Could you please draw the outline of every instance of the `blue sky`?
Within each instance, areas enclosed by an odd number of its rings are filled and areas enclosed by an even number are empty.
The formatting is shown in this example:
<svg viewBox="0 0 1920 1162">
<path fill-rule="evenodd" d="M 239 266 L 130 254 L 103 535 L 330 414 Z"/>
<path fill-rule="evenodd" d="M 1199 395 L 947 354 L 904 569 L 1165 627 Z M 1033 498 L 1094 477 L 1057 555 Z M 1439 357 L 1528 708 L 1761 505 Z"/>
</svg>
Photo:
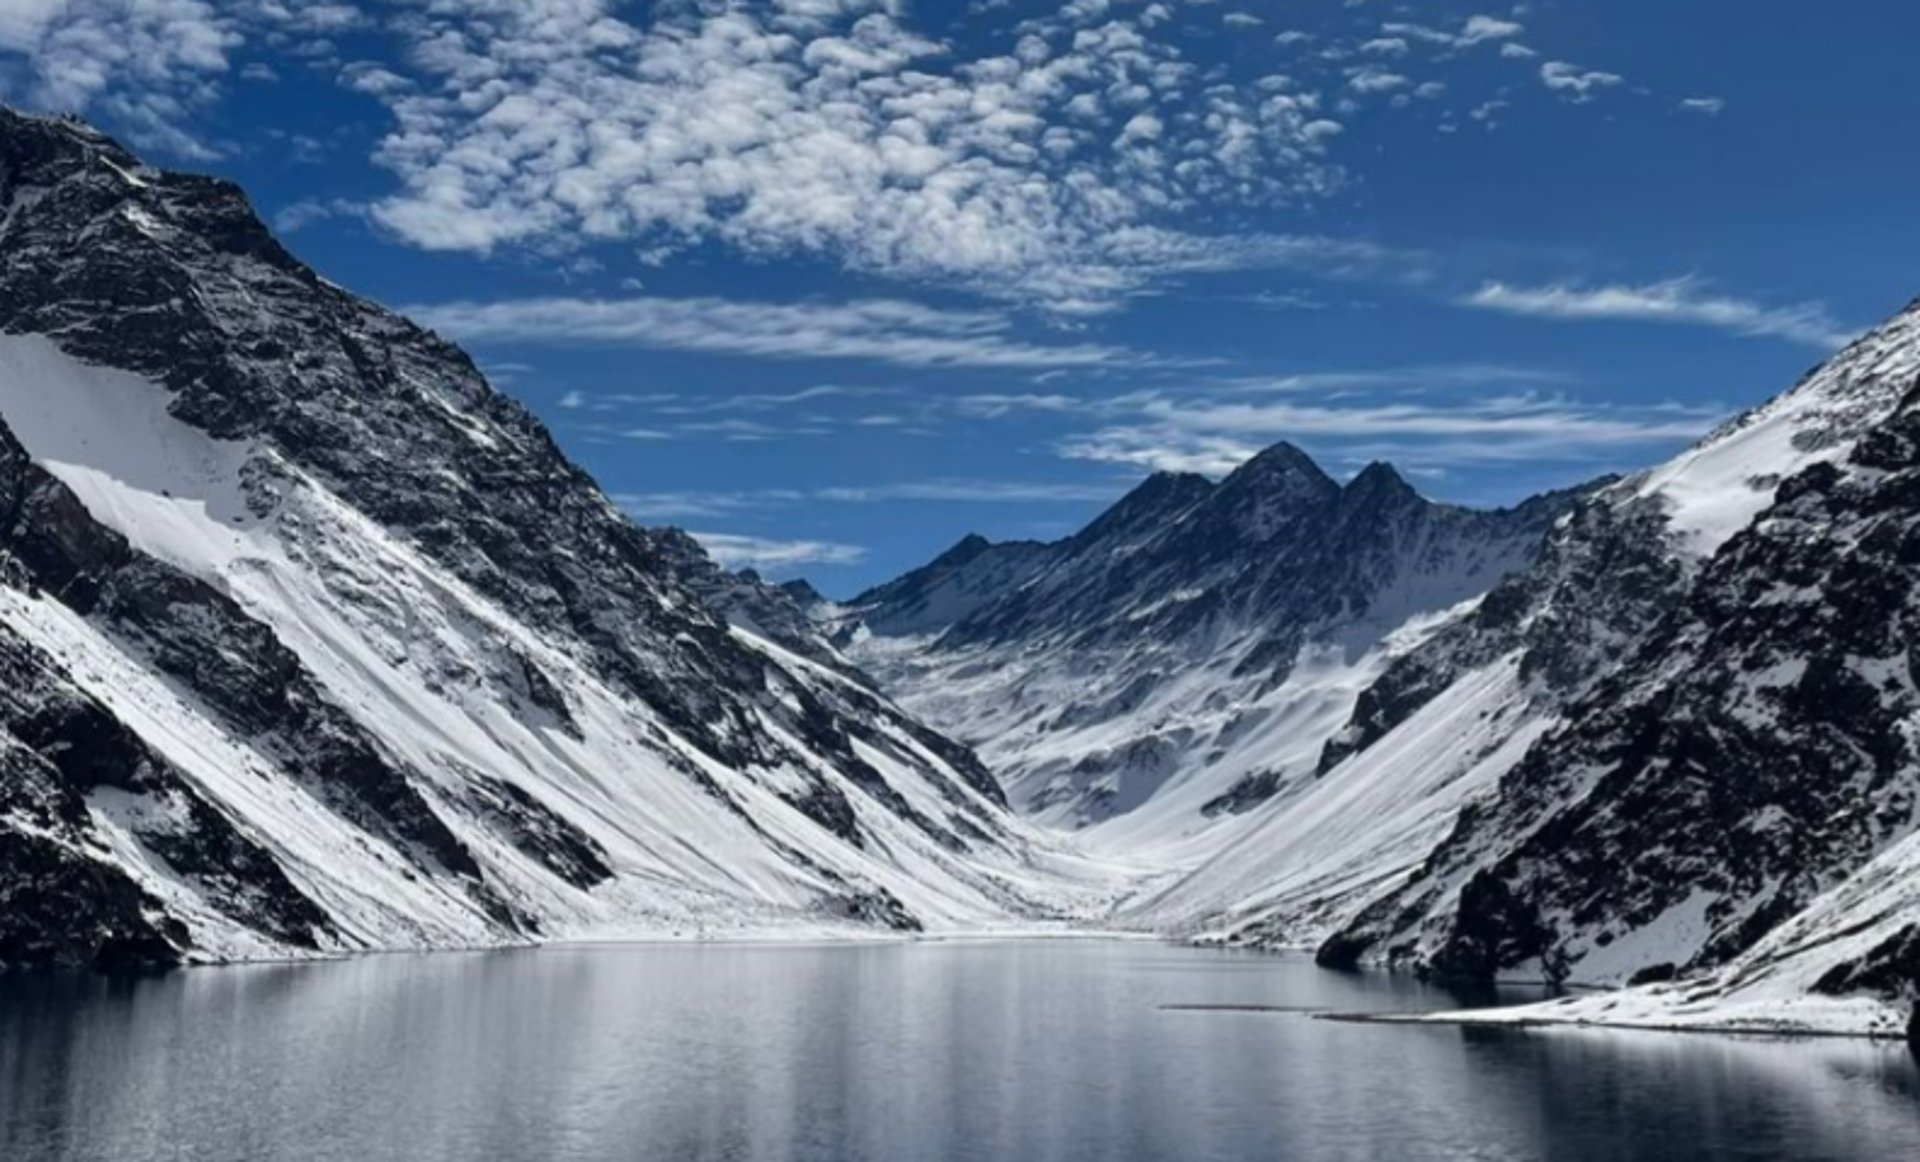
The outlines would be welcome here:
<svg viewBox="0 0 1920 1162">
<path fill-rule="evenodd" d="M 920 563 L 971 530 L 997 538 L 1063 536 L 1157 467 L 1222 473 L 1263 445 L 1288 438 L 1343 475 L 1388 458 L 1433 497 L 1483 505 L 1662 459 L 1735 410 L 1776 394 L 1840 343 L 1920 293 L 1911 61 L 1920 11 L 1888 0 L 1834 6 L 1782 0 L 1545 0 L 1517 5 L 1369 0 L 1079 0 L 1060 2 L 466 0 L 0 0 L 0 96 L 16 106 L 87 114 L 160 162 L 237 178 L 299 253 L 333 280 L 406 311 L 466 344 L 641 521 L 695 530 L 725 559 L 846 593 Z"/>
</svg>

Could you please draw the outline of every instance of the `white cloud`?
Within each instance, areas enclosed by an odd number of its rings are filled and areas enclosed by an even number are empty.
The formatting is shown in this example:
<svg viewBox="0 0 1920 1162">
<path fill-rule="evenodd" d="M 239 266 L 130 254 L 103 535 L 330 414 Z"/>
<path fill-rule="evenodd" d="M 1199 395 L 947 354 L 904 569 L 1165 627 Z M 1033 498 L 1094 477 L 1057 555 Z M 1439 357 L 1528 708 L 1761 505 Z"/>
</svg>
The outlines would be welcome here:
<svg viewBox="0 0 1920 1162">
<path fill-rule="evenodd" d="M 305 198 L 287 205 L 273 215 L 274 228 L 283 234 L 294 233 L 324 221 L 340 218 L 364 218 L 368 211 L 367 203 L 346 199 Z"/>
<path fill-rule="evenodd" d="M 1700 423 L 1624 418 L 1556 397 L 1520 393 L 1449 406 L 1407 401 L 1353 404 L 1349 406 L 1291 401 L 1216 402 L 1197 406 L 1167 400 L 1147 410 L 1149 415 L 1171 426 L 1198 431 L 1230 432 L 1279 438 L 1291 435 L 1351 438 L 1414 437 L 1547 440 L 1596 444 L 1636 443 L 1695 435 Z"/>
<path fill-rule="evenodd" d="M 1148 362 L 1144 357 L 1119 347 L 1095 344 L 1044 345 L 1022 341 L 1008 334 L 1012 322 L 999 312 L 939 310 L 900 300 L 867 300 L 833 304 L 748 302 L 709 298 L 638 298 L 622 299 L 553 298 L 418 305 L 403 309 L 407 315 L 469 343 L 594 343 L 711 352 L 760 357 L 866 360 L 921 367 L 954 366 L 1024 368 L 1115 366 Z"/>
<path fill-rule="evenodd" d="M 896 389 L 876 387 L 853 387 L 825 384 L 787 391 L 751 392 L 705 397 L 699 397 L 678 393 L 659 393 L 644 401 L 653 405 L 652 411 L 663 414 L 703 414 L 719 412 L 770 411 L 800 405 L 814 405 L 827 400 L 895 395 Z"/>
<path fill-rule="evenodd" d="M 67 9 L 69 0 L 9 0 L 0 6 L 0 46 L 17 51 L 35 46 L 50 24 Z"/>
<path fill-rule="evenodd" d="M 1524 27 L 1518 23 L 1484 15 L 1473 15 L 1467 22 L 1459 38 L 1470 45 L 1486 41 L 1510 39 L 1524 33 Z"/>
<path fill-rule="evenodd" d="M 1431 276 L 1431 256 L 1417 251 L 1397 250 L 1366 241 L 1312 235 L 1244 234 L 1233 236 L 1200 236 L 1150 227 L 1119 230 L 1103 241 L 1104 251 L 1116 262 L 1161 276 L 1246 270 L 1298 270 L 1329 278 L 1422 282 Z"/>
<path fill-rule="evenodd" d="M 944 479 L 938 480 L 820 489 L 810 494 L 814 500 L 849 503 L 923 502 L 985 504 L 1076 503 L 1112 501 L 1120 491 L 1112 484 L 1096 484 Z"/>
<path fill-rule="evenodd" d="M 1140 21 L 1083 5 L 1059 19 L 1029 23 L 1011 55 L 969 59 L 907 27 L 887 2 L 786 5 L 778 13 L 739 3 L 655 7 L 653 24 L 634 25 L 608 0 L 469 0 L 420 8 L 407 23 L 417 90 L 383 94 L 400 122 L 379 153 L 404 188 L 377 208 L 383 224 L 423 248 L 472 250 L 624 240 L 666 250 L 714 238 L 751 255 L 821 254 L 854 270 L 962 285 L 991 294 L 1080 309 L 1137 290 L 1154 276 L 1123 263 L 1104 244 L 1114 232 L 1221 202 L 1309 200 L 1337 187 L 1341 176 L 1324 155 L 1338 127 L 1320 112 L 1315 93 L 1243 90 L 1210 82 L 1172 44 L 1148 37 Z M 1119 131 L 1127 124 L 1164 129 L 1157 139 Z"/>
<path fill-rule="evenodd" d="M 1408 87 L 1413 82 L 1407 77 L 1378 66 L 1369 65 L 1350 70 L 1348 74 L 1348 86 L 1356 92 L 1367 94 L 1390 92 Z"/>
<path fill-rule="evenodd" d="M 1112 428 L 1062 441 L 1057 452 L 1066 458 L 1109 464 L 1123 465 L 1149 472 L 1195 473 L 1218 478 L 1226 475 L 1261 451 L 1260 446 L 1239 437 L 1172 430 Z"/>
<path fill-rule="evenodd" d="M 1700 97 L 1681 100 L 1680 108 L 1684 111 L 1696 113 L 1711 117 L 1717 117 L 1725 110 L 1727 102 L 1723 98 L 1715 97 Z"/>
<path fill-rule="evenodd" d="M 1436 388 L 1485 387 L 1497 384 L 1540 385 L 1560 383 L 1564 376 L 1550 369 L 1485 363 L 1307 372 L 1272 376 L 1229 378 L 1207 385 L 1207 395 L 1235 397 L 1258 395 L 1338 394 L 1349 395 L 1359 392 L 1419 392 Z"/>
<path fill-rule="evenodd" d="M 633 493 L 616 496 L 617 503 L 644 521 L 656 522 L 669 519 L 713 519 L 794 506 L 827 504 L 950 503 L 1005 505 L 1107 503 L 1123 494 L 1129 482 L 1089 483 L 943 478 L 939 479 L 801 489 L 768 489 L 740 491 Z"/>
<path fill-rule="evenodd" d="M 1325 369 L 1257 377 L 1182 377 L 1180 386 L 1073 393 L 985 393 L 919 400 L 905 410 L 948 436 L 965 427 L 982 438 L 1000 424 L 1066 460 L 1144 470 L 1186 471 L 1222 476 L 1263 448 L 1283 439 L 1300 443 L 1330 462 L 1388 459 L 1410 472 L 1432 472 L 1491 463 L 1594 466 L 1663 454 L 1707 431 L 1726 414 L 1719 405 L 1659 403 L 1619 406 L 1570 395 L 1578 384 L 1554 370 L 1496 364 L 1459 364 L 1347 370 Z M 751 514 L 814 509 L 823 504 L 1103 504 L 1125 490 L 1127 480 L 1100 479 L 1053 481 L 934 478 L 865 484 L 707 492 L 669 492 L 619 497 L 622 504 L 646 520 L 724 521 Z M 811 405 L 794 402 L 793 427 Z"/>
<path fill-rule="evenodd" d="M 1540 77 L 1547 88 L 1577 101 L 1588 101 L 1600 90 L 1622 84 L 1625 78 L 1615 73 L 1585 69 L 1565 61 L 1548 61 L 1541 66 Z"/>
<path fill-rule="evenodd" d="M 292 31 L 313 34 L 337 34 L 363 28 L 373 23 L 372 17 L 356 4 L 326 2 L 322 0 L 253 0 L 257 15 L 265 22 Z"/>
<path fill-rule="evenodd" d="M 1844 344 L 1857 334 L 1839 324 L 1821 303 L 1807 303 L 1784 307 L 1772 307 L 1712 292 L 1702 280 L 1689 277 L 1637 286 L 1618 285 L 1590 288 L 1564 284 L 1529 288 L 1491 282 L 1463 301 L 1468 306 L 1519 315 L 1576 320 L 1609 319 L 1633 320 L 1712 327 L 1750 336 L 1774 336 L 1830 350 Z"/>
<path fill-rule="evenodd" d="M 81 113 L 97 107 L 111 115 L 138 141 L 187 156 L 206 157 L 213 151 L 185 129 L 192 110 L 208 102 L 215 92 L 211 82 L 229 69 L 229 55 L 241 40 L 235 19 L 204 0 L 5 0 L 0 3 L 0 60 L 12 55 L 24 58 L 26 85 L 18 98 L 39 109 Z"/>
<path fill-rule="evenodd" d="M 866 558 L 867 550 L 861 546 L 814 540 L 786 540 L 725 533 L 695 531 L 691 533 L 720 565 L 729 569 L 751 568 L 777 572 L 811 565 L 844 566 L 858 564 Z"/>
<path fill-rule="evenodd" d="M 1451 32 L 1426 25 L 1403 22 L 1391 22 L 1381 25 L 1382 31 L 1390 37 L 1409 38 L 1455 50 L 1468 48 L 1487 42 L 1507 40 L 1522 34 L 1525 28 L 1517 23 L 1484 15 L 1474 15 L 1467 20 L 1458 32 Z"/>
<path fill-rule="evenodd" d="M 1056 450 L 1066 458 L 1160 470 L 1223 475 L 1265 447 L 1284 439 L 1306 444 L 1325 453 L 1360 459 L 1381 458 L 1419 469 L 1488 462 L 1567 462 L 1611 459 L 1628 450 L 1678 443 L 1696 438 L 1712 427 L 1717 411 L 1655 407 L 1629 413 L 1557 397 L 1517 394 L 1474 399 L 1452 404 L 1399 400 L 1357 400 L 1349 404 L 1293 401 L 1161 400 L 1143 409 L 1135 422 L 1110 426 L 1061 441 Z"/>
</svg>

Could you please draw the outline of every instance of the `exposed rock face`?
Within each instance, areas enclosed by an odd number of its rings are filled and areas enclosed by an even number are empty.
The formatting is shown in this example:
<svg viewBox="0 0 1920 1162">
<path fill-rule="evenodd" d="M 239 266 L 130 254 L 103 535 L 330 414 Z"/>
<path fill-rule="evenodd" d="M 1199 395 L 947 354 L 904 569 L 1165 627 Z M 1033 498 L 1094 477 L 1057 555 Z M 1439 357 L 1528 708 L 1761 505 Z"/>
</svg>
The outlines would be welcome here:
<svg viewBox="0 0 1920 1162">
<path fill-rule="evenodd" d="M 190 930 L 119 866 L 96 826 L 95 811 L 114 817 L 129 838 L 166 863 L 173 873 L 222 898 L 250 926 L 293 948 L 312 948 L 335 934 L 326 913 L 289 881 L 269 853 L 160 755 L 60 674 L 57 661 L 0 628 L 0 762 L 6 769 L 0 781 L 0 845 L 6 852 L 0 884 L 0 965 L 49 964 L 69 967 L 134 968 L 174 963 L 193 946 Z"/>
<path fill-rule="evenodd" d="M 995 544 L 970 536 L 929 565 L 826 613 L 854 656 L 910 707 L 949 732 L 979 745 L 1020 808 L 1055 823 L 1125 832 L 1128 847 L 1180 842 L 1248 813 L 1312 774 L 1320 745 L 1351 710 L 1353 693 L 1374 672 L 1452 610 L 1533 561 L 1550 528 L 1574 503 L 1574 493 L 1543 497 L 1508 512 L 1479 512 L 1428 502 L 1387 465 L 1375 464 L 1342 485 L 1296 448 L 1282 443 L 1217 484 L 1193 475 L 1156 474 L 1075 536 L 1059 542 Z"/>
<path fill-rule="evenodd" d="M 1319 950 L 1328 964 L 1389 963 L 1466 981 L 1516 974 L 1593 983 L 1649 983 L 1683 1010 L 1720 996 L 1747 1006 L 1802 1006 L 1810 996 L 1867 993 L 1901 1001 L 1913 992 L 1910 929 L 1920 893 L 1905 887 L 1920 810 L 1920 757 L 1913 748 L 1920 707 L 1908 646 L 1918 608 L 1912 565 L 1920 556 L 1920 311 L 1909 310 L 1811 375 L 1793 391 L 1722 430 L 1673 463 L 1606 489 L 1554 534 L 1540 564 L 1494 591 L 1475 615 L 1436 635 L 1386 671 L 1322 761 L 1328 781 L 1358 777 L 1451 690 L 1501 665 L 1522 674 L 1503 711 L 1539 734 L 1472 797 L 1410 874 L 1356 913 Z"/>
<path fill-rule="evenodd" d="M 1456 907 L 1431 944 L 1406 950 L 1434 973 L 1478 979 L 1528 964 L 1557 976 L 1615 958 L 1621 972 L 1670 961 L 1684 974 L 1719 964 L 1744 950 L 1913 829 L 1920 816 L 1920 761 L 1910 738 L 1920 711 L 1908 649 L 1920 610 L 1913 565 L 1920 560 L 1920 417 L 1910 400 L 1864 436 L 1845 462 L 1820 462 L 1779 484 L 1775 503 L 1699 568 L 1681 601 L 1591 691 L 1564 709 L 1567 724 L 1537 745 L 1503 782 L 1497 799 L 1469 812 L 1430 861 L 1424 882 L 1464 879 Z"/>
<path fill-rule="evenodd" d="M 153 170 L 83 125 L 0 113 L 0 530 L 5 552 L 0 644 L 37 700 L 0 707 L 0 744 L 12 769 L 0 838 L 20 856 L 0 863 L 0 893 L 17 903 L 0 927 L 0 962 L 111 963 L 349 948 L 493 943 L 566 933 L 832 921 L 914 928 L 1049 911 L 1076 894 L 1034 866 L 1050 841 L 1006 815 L 999 786 L 970 752 L 901 713 L 814 631 L 788 594 L 717 569 L 690 541 L 643 531 L 619 513 L 520 405 L 494 391 L 456 347 L 322 280 L 278 245 L 229 183 Z"/>
<path fill-rule="evenodd" d="M 1620 505 L 1605 495 L 1580 502 L 1547 542 L 1537 565 L 1497 585 L 1470 614 L 1437 632 L 1429 642 L 1397 659 L 1359 696 L 1350 723 L 1328 741 L 1318 764 L 1322 774 L 1378 741 L 1462 677 L 1518 652 L 1522 679 L 1548 704 L 1583 692 L 1618 652 L 1640 639 L 1675 603 L 1686 572 L 1684 564 L 1665 548 L 1663 520 L 1655 505 L 1644 502 Z"/>
<path fill-rule="evenodd" d="M 938 634 L 966 620 L 975 611 L 1025 584 L 1030 572 L 1048 558 L 1047 546 L 1032 542 L 992 543 L 977 534 L 968 536 L 925 566 L 857 597 L 850 605 L 859 612 L 858 628 L 870 633 L 890 637 Z"/>
</svg>

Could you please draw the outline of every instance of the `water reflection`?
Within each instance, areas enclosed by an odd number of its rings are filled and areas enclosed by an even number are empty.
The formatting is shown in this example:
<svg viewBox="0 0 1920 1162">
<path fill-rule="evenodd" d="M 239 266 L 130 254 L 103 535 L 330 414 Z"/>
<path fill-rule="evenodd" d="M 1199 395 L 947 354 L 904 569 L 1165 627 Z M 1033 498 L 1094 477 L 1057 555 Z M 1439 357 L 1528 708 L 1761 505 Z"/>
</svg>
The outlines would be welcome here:
<svg viewBox="0 0 1920 1162">
<path fill-rule="evenodd" d="M 1337 1024 L 1294 1013 L 1162 1006 L 1232 1006 L 1387 1011 L 1455 1004 L 1407 980 L 1328 974 L 1299 961 L 1138 944 L 1061 941 L 856 947 L 639 947 L 367 959 L 331 965 L 200 971 L 134 982 L 20 976 L 0 978 L 0 1157 L 11 1159 L 845 1159 L 1572 1158 L 1920 1158 L 1920 1079 L 1903 1049 L 1846 1042 L 1753 1042 L 1649 1034 L 1519 1033 Z"/>
</svg>

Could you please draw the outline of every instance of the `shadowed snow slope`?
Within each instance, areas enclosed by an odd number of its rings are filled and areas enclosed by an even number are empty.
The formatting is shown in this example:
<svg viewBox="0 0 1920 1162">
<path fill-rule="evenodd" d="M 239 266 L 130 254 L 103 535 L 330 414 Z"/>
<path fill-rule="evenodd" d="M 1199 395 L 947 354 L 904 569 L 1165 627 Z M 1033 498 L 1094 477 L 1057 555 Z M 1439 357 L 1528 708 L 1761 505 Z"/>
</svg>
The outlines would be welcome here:
<svg viewBox="0 0 1920 1162">
<path fill-rule="evenodd" d="M 1107 889 L 1102 872 L 1005 810 L 1001 788 L 971 753 L 901 713 L 828 648 L 729 627 L 685 582 L 695 564 L 624 519 L 521 407 L 493 391 L 459 350 L 323 281 L 279 248 L 231 185 L 151 170 L 85 126 L 0 113 L 0 546 L 0 663 L 10 678 L 0 717 L 0 962 L 88 963 L 490 943 L 554 936 L 836 927 L 982 928 L 1074 914 Z"/>
</svg>

